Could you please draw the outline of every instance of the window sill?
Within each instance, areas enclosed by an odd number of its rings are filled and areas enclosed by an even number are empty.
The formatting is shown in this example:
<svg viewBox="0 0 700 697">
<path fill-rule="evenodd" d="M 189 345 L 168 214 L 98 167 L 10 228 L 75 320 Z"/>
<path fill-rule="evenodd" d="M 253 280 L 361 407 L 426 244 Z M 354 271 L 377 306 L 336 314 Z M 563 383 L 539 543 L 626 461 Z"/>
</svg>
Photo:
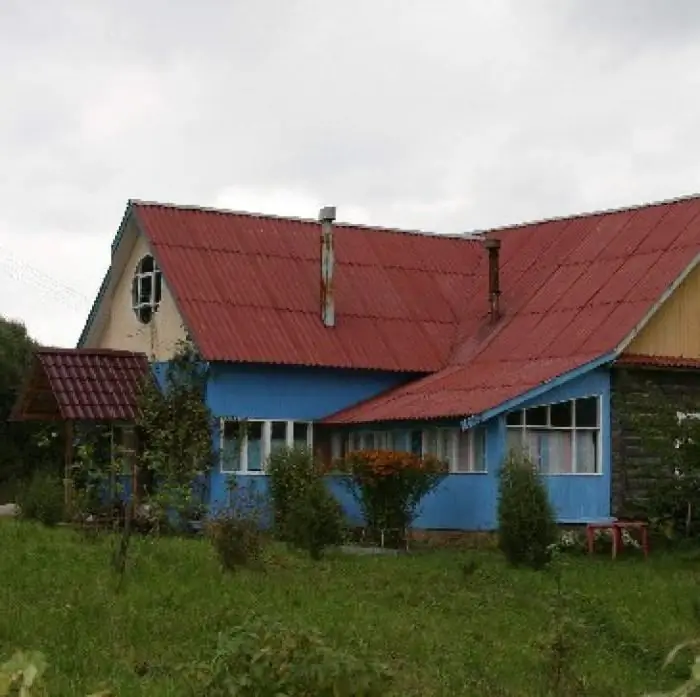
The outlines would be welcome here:
<svg viewBox="0 0 700 697">
<path fill-rule="evenodd" d="M 451 475 L 460 475 L 458 476 L 466 475 L 468 476 L 479 475 L 483 476 L 488 474 L 487 469 L 482 471 L 449 471 L 448 474 Z"/>
<path fill-rule="evenodd" d="M 259 476 L 267 476 L 267 473 L 263 471 L 240 471 L 220 470 L 221 474 L 234 475 Z"/>
<path fill-rule="evenodd" d="M 553 477 L 599 477 L 603 476 L 603 472 L 589 473 L 571 473 L 567 472 L 557 473 L 539 472 L 542 476 Z"/>
</svg>

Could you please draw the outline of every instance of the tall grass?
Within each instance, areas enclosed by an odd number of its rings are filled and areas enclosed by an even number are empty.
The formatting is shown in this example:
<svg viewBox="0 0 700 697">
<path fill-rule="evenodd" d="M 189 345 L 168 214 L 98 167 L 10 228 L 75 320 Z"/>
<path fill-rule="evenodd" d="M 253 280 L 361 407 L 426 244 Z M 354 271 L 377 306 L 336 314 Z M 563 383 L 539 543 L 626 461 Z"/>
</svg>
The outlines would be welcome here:
<svg viewBox="0 0 700 697">
<path fill-rule="evenodd" d="M 372 656 L 390 665 L 396 677 L 393 695 L 432 697 L 499 695 L 543 697 L 547 662 L 543 647 L 552 630 L 551 601 L 555 586 L 551 574 L 508 568 L 497 553 L 437 552 L 407 556 L 356 557 L 333 555 L 317 563 L 272 547 L 262 570 L 244 570 L 234 575 L 224 573 L 206 540 L 136 538 L 124 592 L 116 595 L 109 560 L 113 542 L 108 537 L 89 543 L 72 531 L 13 521 L 1 521 L 0 534 L 0 658 L 11 656 L 17 649 L 40 650 L 50 663 L 46 677 L 56 697 L 72 697 L 110 686 L 118 695 L 163 697 L 188 694 L 180 667 L 212 658 L 219 634 L 239 625 L 251 611 L 291 627 L 318 629 L 335 645 L 356 655 Z M 690 606 L 699 596 L 694 563 L 656 554 L 646 563 L 638 559 L 572 558 L 563 570 L 568 612 L 578 629 L 574 667 L 594 695 L 629 697 L 679 684 L 680 668 L 663 677 L 659 669 L 668 649 L 699 631 Z"/>
</svg>

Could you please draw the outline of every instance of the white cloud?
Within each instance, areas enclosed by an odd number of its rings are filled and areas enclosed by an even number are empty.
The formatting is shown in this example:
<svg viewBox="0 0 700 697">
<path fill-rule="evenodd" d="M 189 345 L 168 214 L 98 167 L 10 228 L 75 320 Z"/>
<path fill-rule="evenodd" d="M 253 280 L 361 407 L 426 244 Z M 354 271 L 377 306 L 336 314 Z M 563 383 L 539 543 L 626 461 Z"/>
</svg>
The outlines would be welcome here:
<svg viewBox="0 0 700 697">
<path fill-rule="evenodd" d="M 672 2 L 609 0 L 603 8 L 586 1 L 442 0 L 438 8 L 425 0 L 262 0 L 256 3 L 112 0 L 70 2 L 6 0 L 0 4 L 0 59 L 5 69 L 0 89 L 0 152 L 4 153 L 0 195 L 0 248 L 88 300 L 71 306 L 64 293 L 42 291 L 33 280 L 14 278 L 6 262 L 0 265 L 0 313 L 22 318 L 41 341 L 73 345 L 109 260 L 109 247 L 129 197 L 315 217 L 322 205 L 337 205 L 339 220 L 450 232 L 673 196 L 700 190 L 700 76 L 695 38 L 700 27 L 700 5 L 694 0 Z"/>
</svg>

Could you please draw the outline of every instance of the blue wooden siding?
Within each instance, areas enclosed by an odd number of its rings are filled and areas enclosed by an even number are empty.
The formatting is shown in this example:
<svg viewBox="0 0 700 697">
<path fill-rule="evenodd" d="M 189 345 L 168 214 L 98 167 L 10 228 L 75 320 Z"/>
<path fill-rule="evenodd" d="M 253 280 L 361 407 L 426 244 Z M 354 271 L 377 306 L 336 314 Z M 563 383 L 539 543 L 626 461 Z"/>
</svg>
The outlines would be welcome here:
<svg viewBox="0 0 700 697">
<path fill-rule="evenodd" d="M 208 403 L 215 417 L 234 417 L 276 420 L 316 421 L 336 411 L 378 394 L 407 380 L 408 376 L 384 372 L 335 370 L 297 367 L 212 364 L 208 394 Z M 544 475 L 560 523 L 578 523 L 608 517 L 610 513 L 611 468 L 610 377 L 607 368 L 598 368 L 567 382 L 553 385 L 549 391 L 538 390 L 537 396 L 518 404 L 518 409 L 549 404 L 569 399 L 596 395 L 601 397 L 601 473 L 593 475 L 561 474 Z M 505 414 L 499 414 L 481 424 L 487 431 L 486 458 L 488 470 L 484 473 L 449 474 L 437 490 L 423 501 L 416 527 L 430 529 L 469 530 L 494 530 L 497 526 L 498 473 L 506 451 Z M 227 474 L 221 473 L 217 463 L 210 480 L 210 501 L 216 506 L 228 501 Z M 331 478 L 328 484 L 341 501 L 349 516 L 359 522 L 359 510 L 357 504 L 338 479 Z M 408 445 L 409 430 L 436 425 L 432 424 L 383 424 L 375 430 L 399 429 Z M 266 477 L 258 475 L 238 476 L 241 485 L 253 484 L 259 492 L 266 492 Z M 213 436 L 218 451 L 219 437 L 217 429 Z M 157 372 L 161 373 L 163 366 L 158 366 Z"/>
<path fill-rule="evenodd" d="M 269 365 L 227 364 L 213 363 L 210 367 L 210 378 L 207 395 L 208 405 L 215 417 L 232 417 L 274 420 L 317 421 L 339 410 L 375 396 L 416 376 L 380 371 L 337 370 L 320 368 Z M 213 504 L 220 505 L 228 500 L 226 481 L 229 475 L 221 472 L 217 462 L 210 480 L 210 498 Z M 265 478 L 258 475 L 238 476 L 243 485 L 248 480 L 256 480 L 255 485 L 261 492 L 266 489 Z M 219 447 L 218 426 L 214 434 L 216 451 Z"/>
<path fill-rule="evenodd" d="M 543 474 L 559 521 L 563 523 L 580 523 L 610 517 L 611 469 L 610 389 L 610 375 L 607 369 L 599 368 L 564 384 L 560 384 L 530 400 L 526 400 L 519 404 L 519 409 L 550 404 L 571 399 L 592 396 L 601 396 L 600 474 Z M 415 524 L 417 528 L 460 530 L 495 530 L 497 525 L 498 476 L 506 451 L 506 436 L 505 415 L 501 414 L 481 424 L 487 429 L 486 457 L 487 473 L 464 473 L 448 475 L 437 490 L 427 497 L 422 506 L 422 512 Z M 357 517 L 357 505 L 343 488 L 333 485 L 333 489 L 347 510 Z M 376 430 L 392 428 L 390 424 L 384 424 Z M 420 424 L 413 424 L 412 428 L 419 428 Z M 426 428 L 436 424 L 422 424 Z"/>
<path fill-rule="evenodd" d="M 360 371 L 297 367 L 245 365 L 241 364 L 212 364 L 208 398 L 209 406 L 215 416 L 235 416 L 251 418 L 280 419 L 307 421 L 319 420 L 335 412 L 381 393 L 408 380 L 411 376 L 381 371 Z"/>
</svg>

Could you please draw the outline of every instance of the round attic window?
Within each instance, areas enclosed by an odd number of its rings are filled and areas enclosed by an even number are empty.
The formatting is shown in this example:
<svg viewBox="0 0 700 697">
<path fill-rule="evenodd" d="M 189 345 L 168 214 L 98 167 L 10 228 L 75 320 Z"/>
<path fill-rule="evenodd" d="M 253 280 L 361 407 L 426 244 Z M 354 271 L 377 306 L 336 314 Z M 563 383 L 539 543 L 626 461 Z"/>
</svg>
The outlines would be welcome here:
<svg viewBox="0 0 700 697">
<path fill-rule="evenodd" d="M 152 255 L 144 255 L 137 265 L 132 284 L 132 307 L 139 321 L 145 324 L 150 322 L 160 303 L 162 291 L 162 275 Z"/>
</svg>

